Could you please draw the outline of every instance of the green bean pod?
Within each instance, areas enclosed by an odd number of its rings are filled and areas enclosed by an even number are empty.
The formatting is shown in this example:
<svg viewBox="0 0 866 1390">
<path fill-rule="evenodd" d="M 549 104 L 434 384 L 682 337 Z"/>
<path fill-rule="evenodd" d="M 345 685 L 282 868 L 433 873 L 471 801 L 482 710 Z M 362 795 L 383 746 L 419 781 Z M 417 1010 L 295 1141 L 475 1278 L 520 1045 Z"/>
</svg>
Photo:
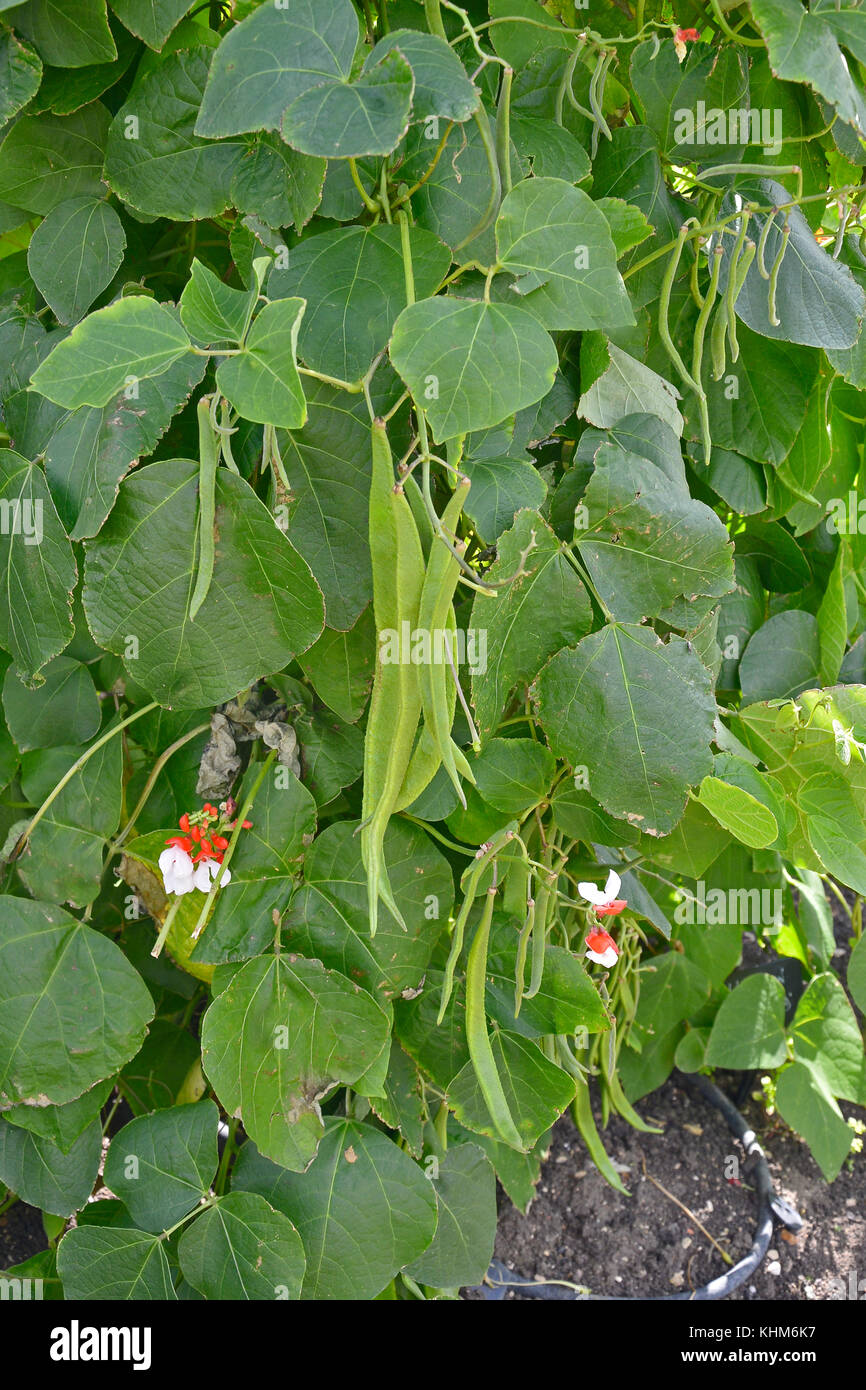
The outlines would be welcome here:
<svg viewBox="0 0 866 1390">
<path fill-rule="evenodd" d="M 689 229 L 689 224 L 685 223 L 681 226 L 677 239 L 676 245 L 667 265 L 662 283 L 659 304 L 659 334 L 668 356 L 686 384 L 699 395 L 701 388 L 688 370 L 671 336 L 669 325 L 669 311 L 671 294 L 686 237 Z"/>
<path fill-rule="evenodd" d="M 592 1112 L 588 1082 L 584 1079 L 576 1079 L 576 1093 L 572 1108 L 573 1118 L 593 1161 L 601 1174 L 609 1184 L 627 1196 L 631 1195 L 625 1187 L 619 1174 L 613 1166 L 600 1138 Z"/>
<path fill-rule="evenodd" d="M 770 273 L 768 291 L 768 311 L 769 323 L 773 326 L 779 326 L 781 322 L 777 315 L 776 308 L 776 298 L 779 272 L 789 242 L 790 232 L 790 224 L 786 223 L 782 230 L 782 240 Z"/>
<path fill-rule="evenodd" d="M 749 208 L 744 208 L 741 214 L 739 231 L 731 255 L 728 270 L 728 278 L 725 294 L 728 341 L 732 362 L 737 362 L 739 354 L 739 348 L 737 338 L 735 306 L 739 291 L 738 282 L 738 271 L 740 259 L 746 240 L 746 233 L 751 215 Z"/>
<path fill-rule="evenodd" d="M 703 351 L 707 324 L 716 299 L 723 249 L 719 245 L 714 248 L 713 255 L 714 262 L 709 286 L 701 307 L 696 324 L 692 363 L 692 374 L 699 387 L 698 398 L 705 458 L 706 464 L 710 462 L 711 440 L 707 399 L 702 383 Z"/>
<path fill-rule="evenodd" d="M 515 968 L 515 984 L 514 1017 L 518 1017 L 525 992 L 525 971 L 528 943 L 533 930 L 535 918 L 535 899 L 528 898 L 525 919 L 519 937 Z"/>
<path fill-rule="evenodd" d="M 505 1143 L 524 1152 L 526 1147 L 512 1117 L 504 1091 L 487 1030 L 486 1011 L 486 982 L 489 939 L 496 888 L 490 887 L 487 892 L 482 915 L 468 954 L 466 982 L 466 1036 L 471 1062 L 483 1096 L 497 1132 Z"/>
<path fill-rule="evenodd" d="M 727 327 L 727 305 L 726 300 L 723 296 L 719 301 L 713 319 L 711 339 L 712 376 L 714 381 L 719 381 L 724 374 L 726 365 L 726 351 L 725 347 Z"/>
<path fill-rule="evenodd" d="M 361 841 L 362 857 L 367 876 L 371 936 L 375 935 L 380 896 L 405 931 L 405 923 L 393 897 L 384 860 L 384 837 L 411 758 L 421 707 L 418 668 L 410 662 L 383 663 L 379 646 L 365 740 Z M 370 498 L 370 544 L 373 567 L 373 606 L 378 634 L 388 627 L 401 634 L 403 621 L 416 628 L 425 569 L 420 540 L 411 509 L 401 486 L 394 486 L 390 448 L 384 422 L 376 420 L 372 428 L 372 474 Z"/>
<path fill-rule="evenodd" d="M 189 619 L 193 622 L 207 595 L 212 580 L 215 557 L 214 525 L 215 521 L 215 497 L 219 450 L 215 433 L 211 425 L 210 415 L 211 401 L 207 396 L 198 401 L 197 412 L 199 430 L 200 462 L 198 490 L 199 508 L 198 526 L 199 556 L 196 580 L 189 606 Z"/>
<path fill-rule="evenodd" d="M 455 708 L 450 699 L 450 688 L 455 682 L 449 663 L 433 661 L 433 644 L 437 634 L 452 638 L 449 617 L 460 571 L 459 563 L 447 547 L 434 541 L 428 561 L 419 605 L 418 626 L 429 633 L 431 644 L 431 662 L 420 668 L 421 704 L 425 722 L 437 744 L 442 762 L 464 806 L 466 802 L 457 766 L 474 782 L 468 762 L 462 754 L 457 758 L 451 732 Z M 468 479 L 461 478 L 441 517 L 441 525 L 447 535 L 454 536 L 470 484 Z"/>
<path fill-rule="evenodd" d="M 517 833 L 517 821 L 512 821 L 478 849 L 474 859 L 461 877 L 461 887 L 464 897 L 454 925 L 450 949 L 446 964 L 437 1025 L 441 1025 L 451 996 L 456 965 L 462 950 L 467 920 L 484 872 L 501 849 Z"/>
</svg>

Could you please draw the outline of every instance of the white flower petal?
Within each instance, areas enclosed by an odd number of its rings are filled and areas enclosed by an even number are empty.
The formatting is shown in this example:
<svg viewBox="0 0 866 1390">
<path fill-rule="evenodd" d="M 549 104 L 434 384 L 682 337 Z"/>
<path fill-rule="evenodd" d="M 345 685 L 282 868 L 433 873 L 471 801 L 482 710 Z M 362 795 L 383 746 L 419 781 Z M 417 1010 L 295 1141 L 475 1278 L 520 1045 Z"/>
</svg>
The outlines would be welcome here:
<svg viewBox="0 0 866 1390">
<path fill-rule="evenodd" d="M 618 957 L 617 951 L 613 947 L 609 947 L 602 953 L 598 953 L 588 949 L 585 954 L 588 959 L 608 969 L 615 965 Z"/>
<path fill-rule="evenodd" d="M 617 897 L 621 883 L 620 877 L 615 870 L 611 869 L 608 876 L 604 892 L 605 902 L 613 902 Z"/>
<path fill-rule="evenodd" d="M 581 897 L 595 905 L 599 905 L 604 904 L 607 900 L 604 894 L 594 883 L 588 882 L 578 882 L 578 891 Z"/>
</svg>

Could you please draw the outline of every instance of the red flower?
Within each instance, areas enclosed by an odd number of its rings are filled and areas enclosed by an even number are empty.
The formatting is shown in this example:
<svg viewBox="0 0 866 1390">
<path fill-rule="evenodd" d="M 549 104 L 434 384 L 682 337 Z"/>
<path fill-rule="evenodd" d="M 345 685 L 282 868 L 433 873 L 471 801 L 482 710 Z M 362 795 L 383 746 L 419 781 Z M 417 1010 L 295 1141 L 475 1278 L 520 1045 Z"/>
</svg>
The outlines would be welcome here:
<svg viewBox="0 0 866 1390">
<path fill-rule="evenodd" d="M 612 902 L 600 905 L 596 905 L 594 910 L 597 916 L 616 915 L 622 912 L 627 905 L 627 900 L 615 899 Z"/>
<path fill-rule="evenodd" d="M 609 969 L 615 964 L 619 954 L 619 949 L 610 934 L 601 927 L 595 927 L 588 935 L 585 940 L 588 949 L 586 954 L 589 959 Z"/>
<path fill-rule="evenodd" d="M 211 835 L 211 841 L 215 848 L 222 851 L 228 848 L 229 840 L 220 835 Z"/>
<path fill-rule="evenodd" d="M 190 838 L 186 836 L 173 836 L 164 842 L 169 846 L 175 846 L 181 849 L 186 853 L 189 853 L 192 847 L 192 843 Z"/>
<path fill-rule="evenodd" d="M 183 832 L 188 833 L 190 829 L 190 822 L 188 813 L 184 813 L 180 818 L 179 823 L 179 827 Z"/>
<path fill-rule="evenodd" d="M 681 28 L 676 31 L 675 42 L 694 42 L 699 41 L 699 34 L 696 28 Z"/>
</svg>

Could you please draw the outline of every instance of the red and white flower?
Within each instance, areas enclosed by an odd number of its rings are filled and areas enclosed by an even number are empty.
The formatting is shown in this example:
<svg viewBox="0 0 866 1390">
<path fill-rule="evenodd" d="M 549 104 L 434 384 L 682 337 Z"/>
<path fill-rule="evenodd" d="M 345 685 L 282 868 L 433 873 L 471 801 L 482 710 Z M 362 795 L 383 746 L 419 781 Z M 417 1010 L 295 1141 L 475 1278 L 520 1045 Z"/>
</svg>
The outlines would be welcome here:
<svg viewBox="0 0 866 1390">
<path fill-rule="evenodd" d="M 222 803 L 219 809 L 207 802 L 199 813 L 183 813 L 178 823 L 182 834 L 173 836 L 166 841 L 167 847 L 159 857 L 159 867 L 163 877 L 165 891 L 180 896 L 196 889 L 207 894 L 219 872 L 229 840 L 224 832 L 235 828 L 236 805 L 231 798 L 228 803 Z M 227 868 L 222 871 L 219 880 L 221 888 L 231 882 L 231 871 Z M 245 820 L 242 828 L 251 828 L 251 822 Z"/>
<path fill-rule="evenodd" d="M 620 914 L 627 905 L 626 901 L 616 897 L 621 884 L 620 876 L 611 868 L 603 891 L 592 882 L 578 882 L 578 891 L 583 898 L 592 904 L 597 917 Z"/>
<path fill-rule="evenodd" d="M 586 958 L 608 969 L 612 968 L 616 963 L 619 953 L 619 949 L 610 934 L 600 926 L 596 926 L 585 939 L 587 947 Z"/>
</svg>

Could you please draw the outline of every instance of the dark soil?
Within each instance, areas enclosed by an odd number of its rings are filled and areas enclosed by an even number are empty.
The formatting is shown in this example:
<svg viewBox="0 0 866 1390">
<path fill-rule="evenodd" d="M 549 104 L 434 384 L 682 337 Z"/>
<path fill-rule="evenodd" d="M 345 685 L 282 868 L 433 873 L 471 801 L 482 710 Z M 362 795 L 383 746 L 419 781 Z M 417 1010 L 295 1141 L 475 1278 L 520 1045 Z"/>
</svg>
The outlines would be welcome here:
<svg viewBox="0 0 866 1390">
<path fill-rule="evenodd" d="M 495 1253 L 509 1268 L 528 1278 L 565 1279 L 585 1286 L 594 1294 L 649 1298 L 695 1288 L 726 1271 L 726 1265 L 697 1222 L 737 1261 L 748 1252 L 755 1232 L 756 1206 L 743 1153 L 720 1114 L 700 1098 L 671 1081 L 636 1106 L 643 1118 L 664 1128 L 661 1135 L 639 1133 L 615 1116 L 604 1135 L 607 1150 L 620 1167 L 630 1198 L 611 1189 L 595 1168 L 570 1117 L 559 1121 L 535 1199 L 524 1216 L 503 1197 Z M 842 1298 L 832 1279 L 864 1280 L 858 1296 L 866 1298 L 866 1155 L 860 1156 L 828 1186 L 805 1145 L 783 1126 L 766 1117 L 760 1104 L 750 1100 L 743 1108 L 766 1152 L 776 1192 L 789 1199 L 804 1219 L 803 1229 L 795 1238 L 778 1225 L 768 1255 L 755 1275 L 729 1296 L 734 1299 L 789 1300 Z M 740 1187 L 727 1179 L 738 1170 Z"/>
<path fill-rule="evenodd" d="M 22 1202 L 16 1202 L 0 1219 L 0 1271 L 11 1267 L 46 1249 L 49 1244 L 43 1226 L 41 1211 Z"/>
</svg>

